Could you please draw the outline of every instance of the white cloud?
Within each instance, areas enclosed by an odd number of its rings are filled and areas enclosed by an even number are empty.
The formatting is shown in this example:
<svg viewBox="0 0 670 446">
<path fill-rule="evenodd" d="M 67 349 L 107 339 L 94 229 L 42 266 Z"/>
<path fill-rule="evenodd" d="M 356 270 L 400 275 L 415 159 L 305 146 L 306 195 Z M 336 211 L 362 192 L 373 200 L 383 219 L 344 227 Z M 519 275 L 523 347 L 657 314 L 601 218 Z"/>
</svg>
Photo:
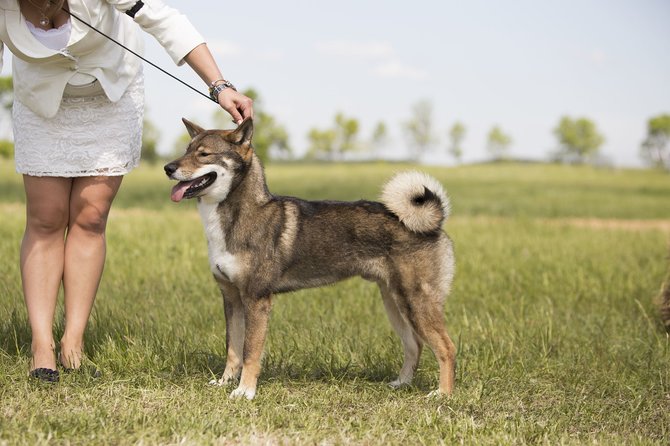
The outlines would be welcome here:
<svg viewBox="0 0 670 446">
<path fill-rule="evenodd" d="M 347 57 L 367 58 L 371 57 L 376 58 L 385 58 L 392 57 L 395 52 L 392 46 L 385 42 L 360 42 L 352 41 L 337 40 L 333 41 L 316 42 L 315 46 L 317 51 L 323 54 Z"/>
<path fill-rule="evenodd" d="M 373 70 L 373 74 L 379 77 L 414 80 L 424 80 L 428 78 L 428 74 L 424 71 L 404 64 L 396 60 L 394 60 L 382 64 L 378 66 Z"/>
<path fill-rule="evenodd" d="M 284 57 L 284 52 L 277 49 L 267 49 L 263 50 L 244 47 L 237 44 L 231 41 L 221 40 L 212 40 L 207 42 L 211 51 L 216 57 L 227 58 L 243 56 L 247 59 L 275 62 L 282 60 Z"/>
<path fill-rule="evenodd" d="M 319 53 L 334 56 L 364 59 L 372 59 L 376 66 L 371 72 L 375 77 L 417 80 L 423 80 L 428 77 L 427 73 L 420 69 L 409 66 L 399 61 L 395 50 L 392 45 L 386 42 L 373 42 L 337 40 L 317 42 L 314 46 Z"/>
</svg>

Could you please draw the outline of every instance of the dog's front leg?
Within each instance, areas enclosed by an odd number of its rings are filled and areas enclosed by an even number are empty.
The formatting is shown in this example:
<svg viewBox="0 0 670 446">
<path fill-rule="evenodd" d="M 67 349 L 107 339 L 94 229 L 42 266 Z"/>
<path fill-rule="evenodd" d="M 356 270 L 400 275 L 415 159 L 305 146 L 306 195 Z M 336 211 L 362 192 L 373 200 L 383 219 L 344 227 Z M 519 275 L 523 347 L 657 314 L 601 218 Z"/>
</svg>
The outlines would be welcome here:
<svg viewBox="0 0 670 446">
<path fill-rule="evenodd" d="M 243 362 L 242 372 L 239 386 L 231 393 L 230 397 L 235 398 L 244 397 L 250 400 L 255 396 L 258 377 L 261 369 L 261 361 L 268 325 L 269 318 L 271 307 L 271 295 L 260 297 L 250 296 L 242 299 L 244 306 L 244 325 L 245 331 L 244 335 Z"/>
<path fill-rule="evenodd" d="M 233 284 L 223 281 L 218 281 L 223 298 L 226 326 L 226 367 L 220 380 L 213 380 L 212 384 L 216 384 L 221 386 L 226 385 L 239 378 L 242 367 L 245 325 L 244 318 L 244 307 L 241 300 L 239 291 Z"/>
</svg>

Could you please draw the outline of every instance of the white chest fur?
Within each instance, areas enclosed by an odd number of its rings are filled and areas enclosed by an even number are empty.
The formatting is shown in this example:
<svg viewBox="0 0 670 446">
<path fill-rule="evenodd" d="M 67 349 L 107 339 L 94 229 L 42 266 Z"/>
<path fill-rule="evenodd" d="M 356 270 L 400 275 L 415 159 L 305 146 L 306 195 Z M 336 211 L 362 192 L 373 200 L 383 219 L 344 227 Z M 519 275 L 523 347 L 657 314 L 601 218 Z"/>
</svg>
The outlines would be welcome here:
<svg viewBox="0 0 670 446">
<path fill-rule="evenodd" d="M 238 271 L 238 264 L 235 256 L 228 251 L 226 245 L 225 235 L 217 209 L 218 205 L 213 203 L 206 203 L 204 200 L 198 203 L 198 210 L 200 214 L 204 228 L 208 243 L 208 249 L 210 268 L 212 272 L 216 277 L 232 281 L 235 277 Z"/>
</svg>

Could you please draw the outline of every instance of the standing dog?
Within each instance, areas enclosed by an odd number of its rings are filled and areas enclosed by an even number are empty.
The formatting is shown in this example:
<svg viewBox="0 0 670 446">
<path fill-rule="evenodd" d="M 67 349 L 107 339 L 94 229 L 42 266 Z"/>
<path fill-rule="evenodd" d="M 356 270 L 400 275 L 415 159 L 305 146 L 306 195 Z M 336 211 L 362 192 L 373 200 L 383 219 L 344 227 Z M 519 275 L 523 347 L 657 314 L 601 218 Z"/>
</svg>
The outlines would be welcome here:
<svg viewBox="0 0 670 446">
<path fill-rule="evenodd" d="M 417 171 L 398 174 L 383 188 L 382 203 L 368 201 L 346 202 L 324 201 L 307 201 L 292 197 L 274 196 L 268 191 L 262 166 L 251 145 L 253 125 L 249 118 L 233 130 L 206 130 L 183 119 L 192 140 L 184 155 L 163 167 L 169 178 L 180 181 L 172 190 L 172 201 L 197 197 L 199 210 L 207 237 L 210 267 L 223 295 L 226 324 L 227 359 L 224 372 L 217 384 L 225 385 L 240 377 L 239 385 L 229 396 L 251 399 L 255 396 L 273 294 L 329 284 L 354 276 L 360 276 L 379 285 L 387 314 L 404 347 L 404 362 L 397 379 L 390 384 L 397 387 L 410 382 L 416 369 L 424 341 L 433 350 L 439 364 L 439 389 L 432 393 L 451 394 L 454 383 L 456 349 L 445 328 L 443 305 L 453 277 L 454 261 L 452 242 L 441 228 L 449 209 L 448 200 L 439 182 Z"/>
</svg>

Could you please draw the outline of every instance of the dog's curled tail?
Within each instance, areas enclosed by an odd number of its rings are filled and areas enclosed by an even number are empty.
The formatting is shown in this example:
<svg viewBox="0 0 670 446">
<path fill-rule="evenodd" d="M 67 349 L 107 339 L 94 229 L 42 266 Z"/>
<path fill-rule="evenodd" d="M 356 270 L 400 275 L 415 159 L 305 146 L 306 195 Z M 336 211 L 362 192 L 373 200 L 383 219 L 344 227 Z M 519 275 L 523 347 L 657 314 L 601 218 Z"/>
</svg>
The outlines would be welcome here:
<svg viewBox="0 0 670 446">
<path fill-rule="evenodd" d="M 441 184 L 434 178 L 424 173 L 415 171 L 399 172 L 387 182 L 382 191 L 381 200 L 388 210 L 395 214 L 404 225 L 411 231 L 421 233 L 434 232 L 440 230 L 444 221 L 450 213 L 450 206 L 448 197 Z"/>
</svg>

